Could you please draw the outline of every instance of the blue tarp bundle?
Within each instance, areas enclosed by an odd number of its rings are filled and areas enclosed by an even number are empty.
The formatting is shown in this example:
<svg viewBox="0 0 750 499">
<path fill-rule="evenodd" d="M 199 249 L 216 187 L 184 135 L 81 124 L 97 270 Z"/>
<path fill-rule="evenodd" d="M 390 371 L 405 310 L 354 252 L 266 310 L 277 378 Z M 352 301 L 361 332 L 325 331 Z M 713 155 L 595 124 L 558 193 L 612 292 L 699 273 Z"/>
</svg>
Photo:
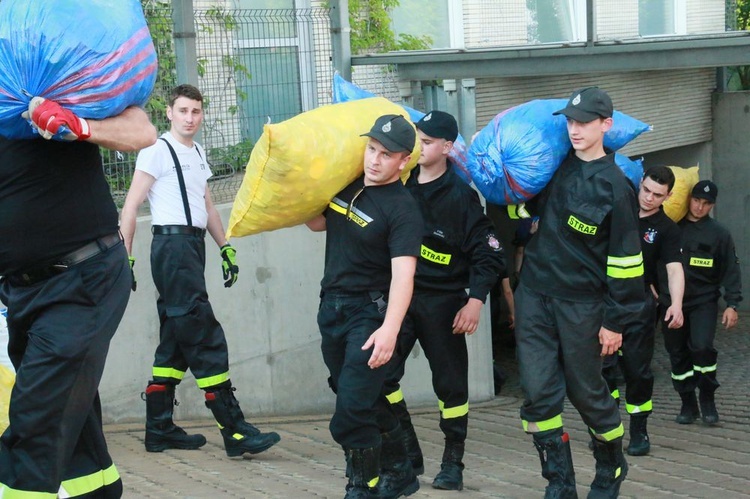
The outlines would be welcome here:
<svg viewBox="0 0 750 499">
<path fill-rule="evenodd" d="M 565 116 L 551 114 L 565 107 L 567 100 L 563 99 L 534 100 L 507 110 L 499 114 L 483 129 L 477 134 L 469 149 L 467 166 L 472 180 L 478 189 L 489 202 L 502 205 L 516 204 L 530 199 L 545 187 L 570 149 Z M 613 117 L 613 128 L 605 134 L 604 147 L 616 151 L 645 131 L 650 130 L 650 126 L 616 110 Z M 637 168 L 627 165 L 635 173 L 627 174 L 632 181 Z M 622 167 L 626 156 L 620 156 L 621 160 L 618 164 Z"/>
<path fill-rule="evenodd" d="M 33 129 L 21 116 L 33 96 L 40 96 L 54 100 L 81 117 L 99 119 L 117 115 L 130 105 L 144 105 L 152 92 L 157 72 L 157 58 L 139 0 L 54 0 L 2 0 L 0 4 L 0 135 L 10 138 L 30 138 L 35 136 Z"/>
</svg>

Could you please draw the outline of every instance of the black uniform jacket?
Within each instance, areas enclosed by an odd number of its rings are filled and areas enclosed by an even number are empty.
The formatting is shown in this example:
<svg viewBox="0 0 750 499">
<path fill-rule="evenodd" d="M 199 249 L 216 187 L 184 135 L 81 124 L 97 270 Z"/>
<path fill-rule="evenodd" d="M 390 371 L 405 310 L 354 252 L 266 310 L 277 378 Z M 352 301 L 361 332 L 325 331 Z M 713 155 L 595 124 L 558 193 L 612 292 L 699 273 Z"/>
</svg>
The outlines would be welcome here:
<svg viewBox="0 0 750 499">
<path fill-rule="evenodd" d="M 493 224 L 485 214 L 476 191 L 457 176 L 449 162 L 447 171 L 439 178 L 424 184 L 418 184 L 419 166 L 412 172 L 406 183 L 407 188 L 417 201 L 425 223 L 422 245 L 415 278 L 415 290 L 425 290 L 454 291 L 469 288 L 469 296 L 484 301 L 499 277 L 505 275 L 504 255 L 502 245 L 496 236 Z"/>
<path fill-rule="evenodd" d="M 690 222 L 685 218 L 678 224 L 682 232 L 682 250 L 686 284 L 683 306 L 690 306 L 717 300 L 720 295 L 720 287 L 724 287 L 724 299 L 728 305 L 736 305 L 742 300 L 741 291 L 741 272 L 732 237 L 727 229 L 708 216 L 696 222 Z"/>
<path fill-rule="evenodd" d="M 603 327 L 620 333 L 633 321 L 645 303 L 642 254 L 638 231 L 638 207 L 634 188 L 616 164 L 612 153 L 594 161 L 584 162 L 576 157 L 572 150 L 544 190 L 530 204 L 530 209 L 541 216 L 538 231 L 526 247 L 521 282 L 540 294 L 566 300 L 584 302 L 604 300 Z"/>
</svg>

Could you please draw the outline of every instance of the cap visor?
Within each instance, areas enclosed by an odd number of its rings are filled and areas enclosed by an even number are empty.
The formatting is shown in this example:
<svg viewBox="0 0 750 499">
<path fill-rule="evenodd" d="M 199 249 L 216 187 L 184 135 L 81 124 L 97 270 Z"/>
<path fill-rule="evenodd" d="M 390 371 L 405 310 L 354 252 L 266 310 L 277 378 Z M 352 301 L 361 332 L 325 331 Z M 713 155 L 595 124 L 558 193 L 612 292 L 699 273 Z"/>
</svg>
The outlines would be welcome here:
<svg viewBox="0 0 750 499">
<path fill-rule="evenodd" d="M 582 123 L 587 123 L 601 117 L 601 116 L 595 113 L 588 112 L 574 107 L 567 107 L 563 109 L 552 114 L 555 115 L 559 115 L 561 114 L 575 121 Z"/>
<path fill-rule="evenodd" d="M 376 140 L 384 146 L 388 151 L 393 152 L 401 152 L 406 151 L 411 152 L 413 148 L 408 148 L 394 141 L 389 137 L 383 133 L 375 132 L 371 132 L 360 135 L 365 136 L 372 138 Z"/>
</svg>

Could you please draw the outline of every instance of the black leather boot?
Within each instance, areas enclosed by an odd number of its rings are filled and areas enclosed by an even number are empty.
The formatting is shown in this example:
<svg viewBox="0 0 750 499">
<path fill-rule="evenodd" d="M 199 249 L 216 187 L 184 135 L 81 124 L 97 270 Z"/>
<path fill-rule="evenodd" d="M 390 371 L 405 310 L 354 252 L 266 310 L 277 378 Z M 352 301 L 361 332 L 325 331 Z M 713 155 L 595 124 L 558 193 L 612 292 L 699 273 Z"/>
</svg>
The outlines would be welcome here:
<svg viewBox="0 0 750 499">
<path fill-rule="evenodd" d="M 692 424 L 700 415 L 696 395 L 694 391 L 684 393 L 680 393 L 682 403 L 680 412 L 676 418 L 675 421 L 680 424 Z"/>
<path fill-rule="evenodd" d="M 381 496 L 377 485 L 379 480 L 380 456 L 380 447 L 360 449 L 346 449 L 347 470 L 349 470 L 345 499 L 357 499 L 380 498 Z"/>
<path fill-rule="evenodd" d="M 381 473 L 378 487 L 381 499 L 393 499 L 410 495 L 416 492 L 420 486 L 419 480 L 415 474 L 411 462 L 407 456 L 403 431 L 400 426 L 394 430 L 382 434 L 381 461 Z"/>
<path fill-rule="evenodd" d="M 601 441 L 592 436 L 594 444 L 594 455 L 596 462 L 596 474 L 594 480 L 591 485 L 591 489 L 588 495 L 588 499 L 612 499 L 618 497 L 621 484 L 627 476 L 628 466 L 622 451 L 622 437 L 608 442 Z"/>
<path fill-rule="evenodd" d="M 206 438 L 200 434 L 189 435 L 181 428 L 173 423 L 173 411 L 175 404 L 175 386 L 150 382 L 145 390 L 146 414 L 145 448 L 149 452 L 161 452 L 168 449 L 197 449 L 206 444 Z"/>
<path fill-rule="evenodd" d="M 716 408 L 714 396 L 714 391 L 710 392 L 703 390 L 701 390 L 699 395 L 701 416 L 704 423 L 708 425 L 717 425 L 719 421 L 719 416 Z"/>
<path fill-rule="evenodd" d="M 559 429 L 534 434 L 534 444 L 539 454 L 542 470 L 542 476 L 549 481 L 545 491 L 545 499 L 577 499 L 575 476 L 568 434 Z"/>
<path fill-rule="evenodd" d="M 233 392 L 235 388 L 230 386 L 221 388 L 215 391 L 208 391 L 205 395 L 205 404 L 212 412 L 220 429 L 224 442 L 227 455 L 231 457 L 241 456 L 246 453 L 255 454 L 265 451 L 280 441 L 280 437 L 276 432 L 262 433 L 255 427 L 246 421 Z"/>
<path fill-rule="evenodd" d="M 432 484 L 433 488 L 447 490 L 457 490 L 459 491 L 463 489 L 463 477 L 464 463 L 462 462 L 465 446 L 464 442 L 451 441 L 446 439 L 441 466 L 441 470 L 436 476 Z"/>
<path fill-rule="evenodd" d="M 647 431 L 647 421 L 648 415 L 631 415 L 630 420 L 630 429 L 629 427 L 630 440 L 627 449 L 627 454 L 633 456 L 642 456 L 647 455 L 650 450 L 650 443 Z"/>
</svg>

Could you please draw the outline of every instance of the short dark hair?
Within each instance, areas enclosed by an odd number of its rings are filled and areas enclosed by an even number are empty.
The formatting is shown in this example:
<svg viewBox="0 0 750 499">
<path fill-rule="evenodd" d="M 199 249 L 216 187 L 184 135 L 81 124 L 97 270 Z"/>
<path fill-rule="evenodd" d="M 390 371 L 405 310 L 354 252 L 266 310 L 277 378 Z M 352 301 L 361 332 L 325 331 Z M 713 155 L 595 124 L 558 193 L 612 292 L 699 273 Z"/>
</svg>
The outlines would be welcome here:
<svg viewBox="0 0 750 499">
<path fill-rule="evenodd" d="M 643 177 L 644 179 L 649 178 L 659 184 L 668 186 L 668 192 L 671 192 L 675 184 L 675 176 L 673 172 L 669 167 L 661 165 L 657 165 L 648 168 L 645 172 Z"/>
<path fill-rule="evenodd" d="M 169 107 L 173 106 L 175 101 L 180 97 L 185 97 L 192 100 L 203 102 L 203 98 L 201 93 L 195 86 L 188 84 L 181 84 L 174 88 L 170 94 Z"/>
</svg>

